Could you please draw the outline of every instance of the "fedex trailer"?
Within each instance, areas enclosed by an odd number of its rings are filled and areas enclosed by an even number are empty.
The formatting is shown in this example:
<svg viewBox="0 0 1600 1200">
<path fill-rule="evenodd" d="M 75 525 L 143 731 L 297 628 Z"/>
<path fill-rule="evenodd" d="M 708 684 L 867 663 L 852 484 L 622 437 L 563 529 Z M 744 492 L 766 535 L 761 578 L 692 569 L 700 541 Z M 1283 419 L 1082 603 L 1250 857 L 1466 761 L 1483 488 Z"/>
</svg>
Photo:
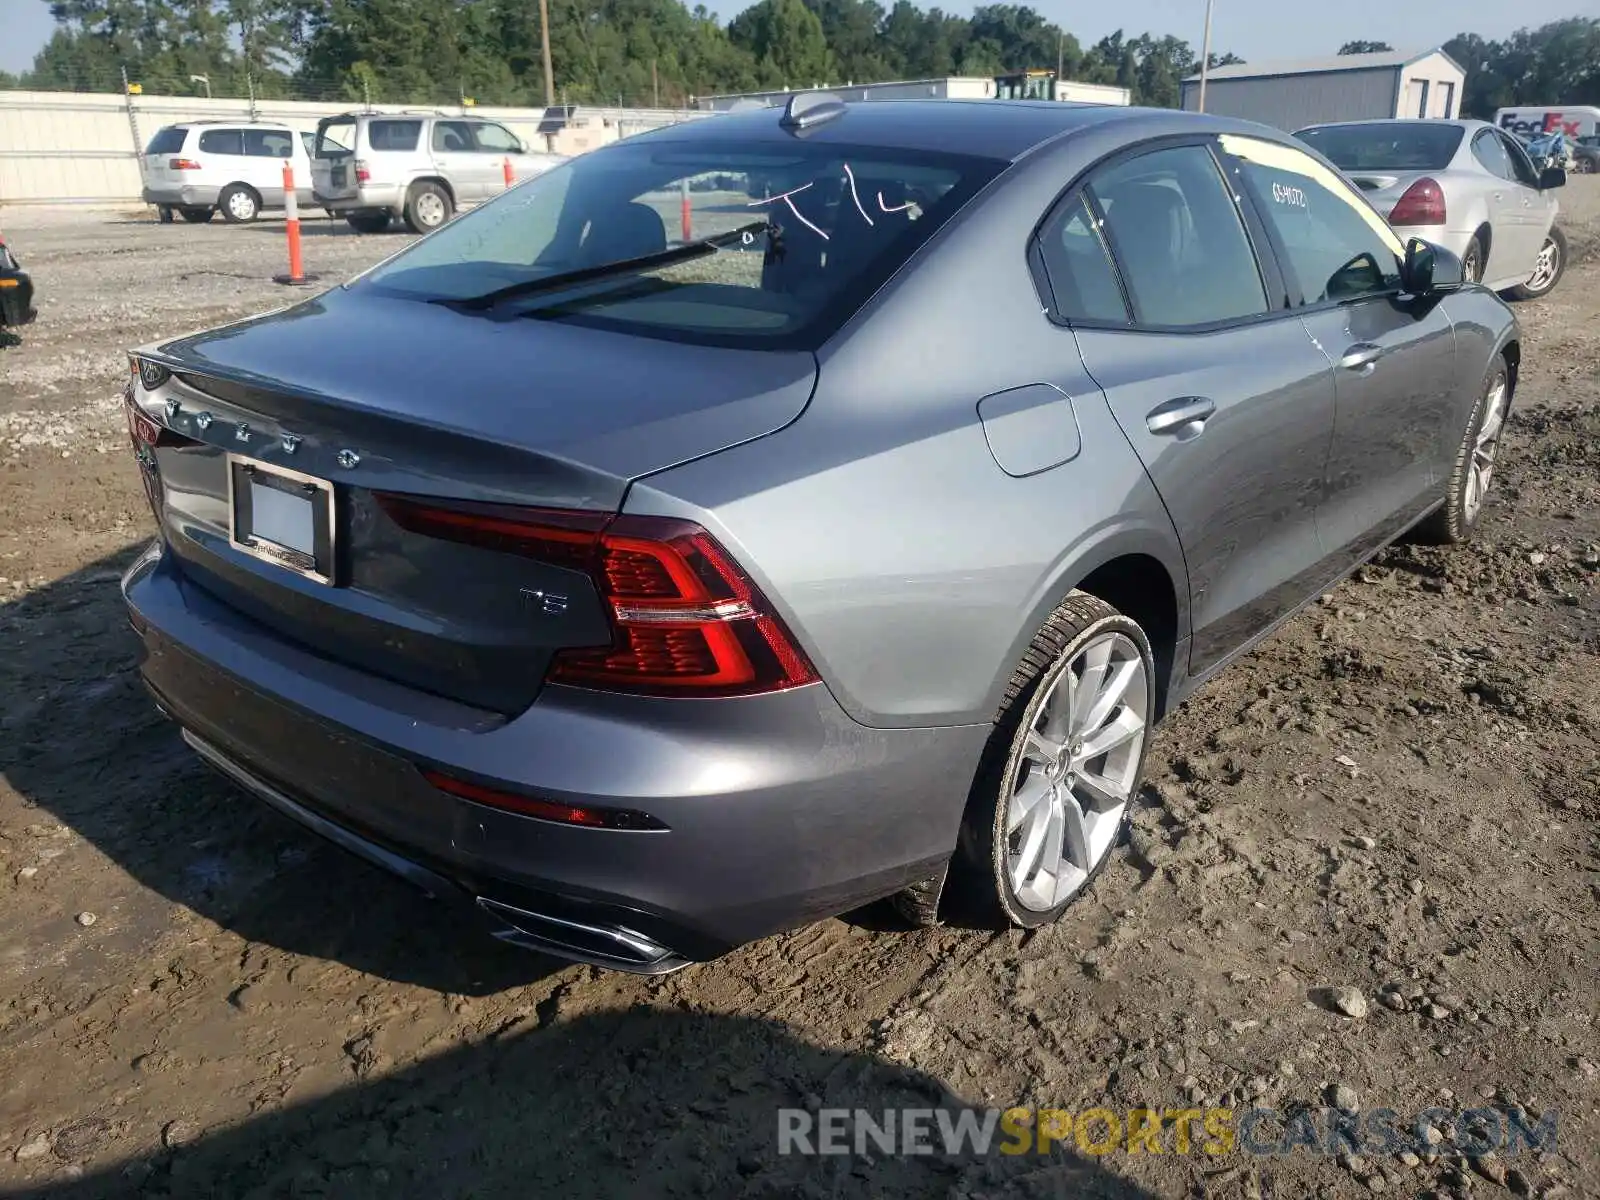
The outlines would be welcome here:
<svg viewBox="0 0 1600 1200">
<path fill-rule="evenodd" d="M 1586 106 L 1505 107 L 1497 110 L 1494 121 L 1499 127 L 1520 138 L 1539 137 L 1562 131 L 1569 140 L 1600 134 L 1600 107 Z"/>
</svg>

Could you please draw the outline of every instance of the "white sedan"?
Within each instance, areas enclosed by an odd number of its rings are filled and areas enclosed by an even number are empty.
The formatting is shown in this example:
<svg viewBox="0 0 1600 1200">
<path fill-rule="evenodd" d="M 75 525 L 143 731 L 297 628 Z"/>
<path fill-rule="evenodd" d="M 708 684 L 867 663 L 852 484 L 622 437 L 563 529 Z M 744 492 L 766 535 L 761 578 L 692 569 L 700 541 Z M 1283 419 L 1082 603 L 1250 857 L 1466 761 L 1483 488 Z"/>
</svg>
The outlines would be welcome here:
<svg viewBox="0 0 1600 1200">
<path fill-rule="evenodd" d="M 1350 178 L 1398 231 L 1449 248 L 1462 259 L 1465 277 L 1522 300 L 1541 297 L 1553 290 L 1566 264 L 1566 241 L 1555 223 L 1559 208 L 1553 189 L 1565 184 L 1565 173 L 1558 169 L 1539 172 L 1520 143 L 1491 124 L 1482 121 L 1402 119 L 1316 125 L 1301 130 L 1294 136 L 1324 155 Z"/>
</svg>

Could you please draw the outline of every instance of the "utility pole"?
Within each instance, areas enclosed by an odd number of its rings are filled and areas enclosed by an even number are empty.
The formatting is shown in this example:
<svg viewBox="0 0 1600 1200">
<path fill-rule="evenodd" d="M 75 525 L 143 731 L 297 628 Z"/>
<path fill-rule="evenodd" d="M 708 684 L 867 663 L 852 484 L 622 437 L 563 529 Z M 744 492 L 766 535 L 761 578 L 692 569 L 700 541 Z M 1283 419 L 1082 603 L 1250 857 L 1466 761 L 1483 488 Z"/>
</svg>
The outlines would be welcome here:
<svg viewBox="0 0 1600 1200">
<path fill-rule="evenodd" d="M 541 27 L 541 40 L 542 62 L 545 84 L 545 96 L 547 108 L 555 106 L 555 95 L 551 49 L 548 0 L 539 0 Z"/>
<path fill-rule="evenodd" d="M 1209 65 L 1213 8 L 1214 0 L 1207 0 L 1206 4 L 1198 105 L 1198 111 L 1204 112 Z"/>
<path fill-rule="evenodd" d="M 1057 68 L 1056 77 L 1058 82 L 1061 80 L 1064 68 L 1064 32 L 1058 31 L 1058 45 Z"/>
<path fill-rule="evenodd" d="M 657 61 L 654 57 L 652 60 L 652 75 L 653 107 L 660 109 L 660 95 L 658 75 L 658 66 Z"/>
</svg>

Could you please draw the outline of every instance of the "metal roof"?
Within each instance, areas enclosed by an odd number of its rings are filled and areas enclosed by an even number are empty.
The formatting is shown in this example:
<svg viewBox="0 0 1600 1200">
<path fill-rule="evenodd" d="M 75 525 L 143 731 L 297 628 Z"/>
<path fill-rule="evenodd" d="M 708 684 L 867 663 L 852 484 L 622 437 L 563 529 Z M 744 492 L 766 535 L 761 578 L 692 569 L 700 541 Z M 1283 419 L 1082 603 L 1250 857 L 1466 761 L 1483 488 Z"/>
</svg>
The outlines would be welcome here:
<svg viewBox="0 0 1600 1200">
<path fill-rule="evenodd" d="M 1435 53 L 1443 54 L 1442 48 L 1435 48 L 1418 51 L 1396 51 L 1328 56 L 1319 58 L 1236 64 L 1213 68 L 1207 72 L 1207 82 L 1236 79 L 1379 69 L 1400 69 Z M 1197 72 L 1183 79 L 1185 83 L 1199 81 L 1201 75 Z M 1459 67 L 1445 54 L 1447 60 Z"/>
</svg>

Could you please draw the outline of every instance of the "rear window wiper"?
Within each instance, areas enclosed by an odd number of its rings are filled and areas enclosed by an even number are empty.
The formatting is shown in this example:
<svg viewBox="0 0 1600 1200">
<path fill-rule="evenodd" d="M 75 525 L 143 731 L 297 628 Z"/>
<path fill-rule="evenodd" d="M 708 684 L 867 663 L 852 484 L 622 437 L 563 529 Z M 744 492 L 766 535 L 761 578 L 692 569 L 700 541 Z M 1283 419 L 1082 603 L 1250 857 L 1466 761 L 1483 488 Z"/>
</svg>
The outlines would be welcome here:
<svg viewBox="0 0 1600 1200">
<path fill-rule="evenodd" d="M 617 275 L 657 268 L 706 256 L 725 246 L 750 240 L 756 235 L 770 232 L 772 227 L 769 221 L 762 220 L 661 251 L 513 283 L 475 297 L 459 298 L 435 297 L 428 302 L 473 312 L 487 310 L 506 300 L 564 288 Z"/>
</svg>

